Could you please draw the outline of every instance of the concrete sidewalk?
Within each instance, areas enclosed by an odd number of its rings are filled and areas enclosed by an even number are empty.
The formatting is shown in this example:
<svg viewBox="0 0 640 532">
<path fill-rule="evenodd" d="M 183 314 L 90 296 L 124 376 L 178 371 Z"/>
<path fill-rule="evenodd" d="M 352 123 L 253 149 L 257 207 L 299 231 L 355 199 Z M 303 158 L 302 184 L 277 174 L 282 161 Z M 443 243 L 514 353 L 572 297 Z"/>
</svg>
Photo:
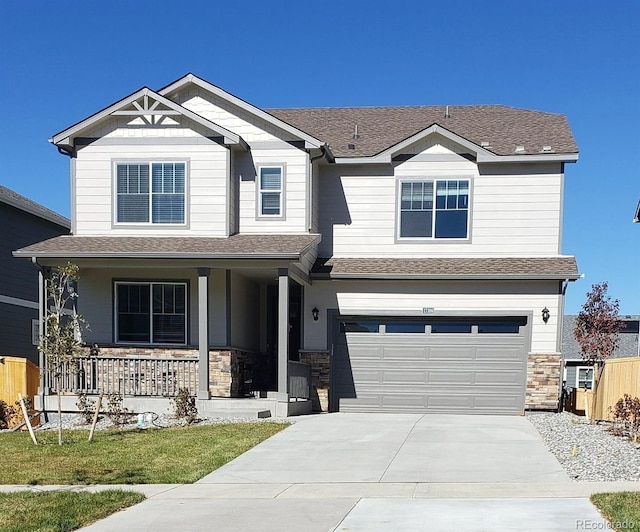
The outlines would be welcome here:
<svg viewBox="0 0 640 532">
<path fill-rule="evenodd" d="M 94 491 L 116 487 L 144 492 L 149 499 L 86 528 L 91 531 L 134 530 L 159 532 L 176 530 L 259 531 L 303 530 L 308 531 L 348 531 L 545 530 L 605 529 L 607 525 L 587 498 L 594 492 L 640 490 L 638 482 L 586 483 L 570 481 L 555 458 L 547 450 L 534 427 L 524 417 L 412 415 L 358 415 L 332 414 L 306 417 L 192 485 L 63 487 L 61 489 Z M 48 490 L 56 487 L 22 487 L 18 489 Z"/>
</svg>

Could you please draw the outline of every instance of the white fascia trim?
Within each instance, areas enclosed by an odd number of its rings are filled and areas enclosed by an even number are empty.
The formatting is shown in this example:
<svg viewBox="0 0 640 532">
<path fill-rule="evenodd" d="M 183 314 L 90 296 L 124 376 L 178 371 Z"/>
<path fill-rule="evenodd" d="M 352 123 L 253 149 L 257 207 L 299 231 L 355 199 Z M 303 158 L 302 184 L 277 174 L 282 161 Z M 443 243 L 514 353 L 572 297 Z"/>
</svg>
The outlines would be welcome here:
<svg viewBox="0 0 640 532">
<path fill-rule="evenodd" d="M 481 156 L 478 154 L 477 162 L 479 163 L 484 162 L 486 163 L 493 162 L 561 162 L 574 163 L 578 161 L 578 153 L 563 154 L 551 154 L 507 155 L 508 156 L 491 154 L 488 156 Z"/>
<path fill-rule="evenodd" d="M 417 133 L 395 145 L 371 157 L 336 158 L 336 163 L 341 164 L 369 164 L 373 163 L 384 164 L 390 164 L 394 156 L 402 152 L 411 145 L 433 134 L 439 134 L 452 141 L 470 150 L 471 152 L 476 154 L 479 161 L 481 155 L 485 157 L 491 156 L 496 157 L 492 153 L 477 145 L 441 126 L 434 124 L 433 125 Z"/>
<path fill-rule="evenodd" d="M 192 83 L 209 92 L 272 124 L 285 131 L 305 141 L 307 149 L 312 148 L 319 148 L 326 145 L 323 141 L 317 139 L 279 119 L 257 107 L 198 77 L 193 74 L 188 74 L 160 90 L 158 94 L 166 95 L 181 88 L 187 84 Z"/>
<path fill-rule="evenodd" d="M 72 146 L 71 138 L 77 136 L 80 132 L 102 120 L 109 117 L 114 113 L 137 100 L 141 97 L 147 95 L 173 110 L 178 112 L 197 123 L 224 137 L 225 144 L 233 144 L 238 145 L 247 152 L 248 144 L 238 135 L 214 123 L 170 100 L 148 88 L 145 87 L 117 102 L 69 128 L 53 136 L 49 141 L 55 145 Z"/>
<path fill-rule="evenodd" d="M 639 200 L 638 205 L 636 211 L 635 217 L 633 221 L 635 223 L 640 223 L 640 202 Z"/>
</svg>

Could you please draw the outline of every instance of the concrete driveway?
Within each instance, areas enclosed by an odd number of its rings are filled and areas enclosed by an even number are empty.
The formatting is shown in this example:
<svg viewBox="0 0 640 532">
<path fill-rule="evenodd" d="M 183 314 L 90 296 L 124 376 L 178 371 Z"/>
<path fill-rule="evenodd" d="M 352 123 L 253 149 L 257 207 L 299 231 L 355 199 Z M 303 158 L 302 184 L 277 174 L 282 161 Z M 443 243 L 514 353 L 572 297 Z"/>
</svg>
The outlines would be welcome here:
<svg viewBox="0 0 640 532">
<path fill-rule="evenodd" d="M 321 531 L 468 530 L 570 530 L 606 527 L 606 523 L 586 497 L 597 491 L 630 489 L 630 483 L 571 483 L 552 454 L 548 452 L 534 427 L 523 417 L 429 415 L 327 414 L 298 418 L 295 424 L 194 484 L 155 489 L 147 501 L 88 527 L 88 531 L 134 530 L 159 532 L 167 530 L 266 531 L 296 530 Z"/>
<path fill-rule="evenodd" d="M 401 414 L 331 414 L 305 419 L 204 478 L 199 483 L 294 483 L 413 482 L 422 483 L 561 482 L 569 480 L 556 459 L 549 453 L 536 430 L 524 417 L 500 416 L 425 415 Z"/>
</svg>

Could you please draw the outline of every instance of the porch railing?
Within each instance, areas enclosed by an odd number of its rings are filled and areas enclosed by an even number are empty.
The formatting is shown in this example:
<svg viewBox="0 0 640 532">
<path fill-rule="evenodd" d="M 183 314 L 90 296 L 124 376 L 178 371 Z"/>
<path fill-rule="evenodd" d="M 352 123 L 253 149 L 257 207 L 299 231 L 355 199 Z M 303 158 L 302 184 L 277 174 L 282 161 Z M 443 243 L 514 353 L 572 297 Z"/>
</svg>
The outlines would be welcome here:
<svg viewBox="0 0 640 532">
<path fill-rule="evenodd" d="M 310 399 L 311 375 L 311 366 L 305 363 L 293 361 L 288 361 L 288 368 L 289 377 L 288 386 L 289 399 Z"/>
<path fill-rule="evenodd" d="M 117 393 L 130 396 L 175 396 L 180 388 L 188 388 L 191 394 L 196 394 L 198 385 L 198 360 L 133 358 L 127 357 L 83 357 L 72 361 L 63 368 L 60 387 L 62 392 L 74 392 L 81 391 L 89 394 L 106 393 L 104 394 Z M 50 373 L 45 372 L 46 384 L 53 392 L 57 392 L 57 381 Z"/>
</svg>

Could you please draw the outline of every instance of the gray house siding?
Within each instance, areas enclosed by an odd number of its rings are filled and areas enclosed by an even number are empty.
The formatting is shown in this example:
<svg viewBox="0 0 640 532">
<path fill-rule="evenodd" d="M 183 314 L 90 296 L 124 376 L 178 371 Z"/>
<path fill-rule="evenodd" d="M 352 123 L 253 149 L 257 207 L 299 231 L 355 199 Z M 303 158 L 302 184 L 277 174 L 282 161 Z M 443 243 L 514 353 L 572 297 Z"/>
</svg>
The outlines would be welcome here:
<svg viewBox="0 0 640 532">
<path fill-rule="evenodd" d="M 37 319 L 38 281 L 36 266 L 27 261 L 14 258 L 11 253 L 17 249 L 43 240 L 70 232 L 68 228 L 4 202 L 0 196 L 0 220 L 2 227 L 0 234 L 0 270 L 3 274 L 0 278 L 0 355 L 27 357 L 36 363 L 38 362 L 38 352 L 32 341 L 32 320 Z M 28 207 L 32 209 L 32 202 L 29 202 Z M 12 200 L 16 200 L 16 195 L 12 195 Z M 27 206 L 28 199 L 23 198 Z"/>
</svg>

